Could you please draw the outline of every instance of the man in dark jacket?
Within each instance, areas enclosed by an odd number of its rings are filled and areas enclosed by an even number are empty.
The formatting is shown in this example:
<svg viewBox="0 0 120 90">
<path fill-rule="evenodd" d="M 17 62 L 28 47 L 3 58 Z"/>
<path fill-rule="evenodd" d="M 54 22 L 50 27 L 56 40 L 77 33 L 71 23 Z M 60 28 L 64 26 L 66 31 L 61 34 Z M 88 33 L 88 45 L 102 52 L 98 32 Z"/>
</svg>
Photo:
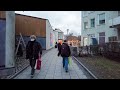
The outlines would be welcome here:
<svg viewBox="0 0 120 90">
<path fill-rule="evenodd" d="M 55 44 L 55 48 L 57 48 L 58 44 L 57 46 L 57 41 Z"/>
<path fill-rule="evenodd" d="M 61 46 L 62 46 L 60 42 L 58 44 L 58 57 L 61 53 Z"/>
<path fill-rule="evenodd" d="M 61 47 L 60 53 L 63 58 L 63 68 L 64 66 L 67 73 L 68 71 L 68 58 L 71 54 L 70 47 L 68 45 L 66 40 L 64 40 L 64 42 Z"/>
<path fill-rule="evenodd" d="M 59 41 L 58 46 L 58 51 L 60 51 L 61 47 L 61 43 Z"/>
<path fill-rule="evenodd" d="M 17 55 L 21 57 L 23 56 L 23 52 L 22 45 L 20 42 Z"/>
<path fill-rule="evenodd" d="M 38 58 L 40 53 L 42 56 L 42 48 L 40 43 L 36 41 L 36 36 L 35 35 L 31 35 L 30 37 L 31 41 L 29 41 L 26 47 L 26 59 L 29 59 L 30 61 L 30 65 L 32 69 L 31 70 L 31 75 L 33 76 L 35 71 L 34 66 L 35 68 L 36 61 Z"/>
</svg>

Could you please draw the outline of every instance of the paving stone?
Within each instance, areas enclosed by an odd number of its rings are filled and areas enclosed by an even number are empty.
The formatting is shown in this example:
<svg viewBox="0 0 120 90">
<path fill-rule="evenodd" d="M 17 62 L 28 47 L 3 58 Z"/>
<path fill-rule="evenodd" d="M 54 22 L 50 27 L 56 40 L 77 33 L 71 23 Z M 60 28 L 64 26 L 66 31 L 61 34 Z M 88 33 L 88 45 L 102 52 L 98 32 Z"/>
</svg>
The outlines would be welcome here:
<svg viewBox="0 0 120 90">
<path fill-rule="evenodd" d="M 62 74 L 60 73 L 54 73 L 54 76 L 62 76 Z"/>
<path fill-rule="evenodd" d="M 31 71 L 27 71 L 22 73 L 25 75 L 27 75 L 31 74 Z"/>
<path fill-rule="evenodd" d="M 62 76 L 55 76 L 54 79 L 62 79 Z"/>
<path fill-rule="evenodd" d="M 77 76 L 71 76 L 71 79 L 79 79 L 79 77 Z"/>
<path fill-rule="evenodd" d="M 46 75 L 45 79 L 54 79 L 54 76 L 52 75 Z"/>
<path fill-rule="evenodd" d="M 38 76 L 46 76 L 47 73 L 39 73 Z"/>
<path fill-rule="evenodd" d="M 64 79 L 70 79 L 70 76 L 65 76 L 67 75 L 61 77 Z"/>
<path fill-rule="evenodd" d="M 76 71 L 77 74 L 85 74 L 81 71 Z"/>
<path fill-rule="evenodd" d="M 58 57 L 57 55 L 58 51 L 54 49 L 51 49 L 48 54 L 47 52 L 42 58 L 42 65 L 41 70 L 35 72 L 35 75 L 33 79 L 85 79 L 87 78 L 82 71 L 77 65 L 77 64 L 72 61 L 72 64 L 68 66 L 68 73 L 65 72 L 65 70 L 62 65 L 63 65 L 62 61 L 62 57 Z M 30 79 L 30 75 L 29 75 L 31 71 L 31 68 L 30 67 L 28 68 L 23 72 L 21 72 L 23 73 L 19 75 L 16 77 L 22 79 L 26 78 L 24 79 Z"/>
<path fill-rule="evenodd" d="M 70 76 L 78 76 L 76 73 L 72 74 L 70 72 Z"/>
<path fill-rule="evenodd" d="M 39 75 L 38 74 L 37 79 L 45 79 L 45 75 Z"/>
<path fill-rule="evenodd" d="M 62 73 L 62 71 L 56 71 L 53 73 Z"/>
<path fill-rule="evenodd" d="M 19 76 L 15 79 L 25 79 L 31 76 L 29 75 L 25 75 L 23 74 Z"/>
<path fill-rule="evenodd" d="M 88 78 L 84 75 L 79 75 L 77 76 L 81 79 L 86 79 Z"/>
</svg>

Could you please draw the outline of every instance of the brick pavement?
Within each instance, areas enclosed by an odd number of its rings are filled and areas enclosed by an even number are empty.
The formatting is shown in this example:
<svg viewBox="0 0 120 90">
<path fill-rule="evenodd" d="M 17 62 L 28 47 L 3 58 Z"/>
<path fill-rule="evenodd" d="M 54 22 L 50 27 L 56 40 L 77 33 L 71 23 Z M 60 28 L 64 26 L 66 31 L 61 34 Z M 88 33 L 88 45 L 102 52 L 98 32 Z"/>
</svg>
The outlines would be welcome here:
<svg viewBox="0 0 120 90">
<path fill-rule="evenodd" d="M 42 56 L 42 61 L 41 70 L 36 70 L 34 77 L 32 78 L 31 77 L 30 73 L 31 69 L 30 67 L 29 67 L 18 75 L 18 77 L 17 75 L 14 79 L 87 79 L 86 75 L 83 73 L 83 72 L 72 59 L 72 62 L 70 66 L 69 64 L 69 71 L 70 72 L 66 73 L 64 68 L 62 66 L 62 57 L 58 57 L 57 54 L 58 53 L 57 49 L 51 49 L 51 50 L 46 53 L 46 54 Z"/>
</svg>

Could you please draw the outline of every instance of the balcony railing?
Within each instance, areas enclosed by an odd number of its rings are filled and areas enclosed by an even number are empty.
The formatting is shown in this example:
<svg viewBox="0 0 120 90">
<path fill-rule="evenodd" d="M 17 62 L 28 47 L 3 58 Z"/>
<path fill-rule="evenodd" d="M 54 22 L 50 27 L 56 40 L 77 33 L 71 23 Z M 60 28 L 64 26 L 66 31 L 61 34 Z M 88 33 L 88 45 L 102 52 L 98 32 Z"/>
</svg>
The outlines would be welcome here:
<svg viewBox="0 0 120 90">
<path fill-rule="evenodd" d="M 109 21 L 109 27 L 114 27 L 120 25 L 120 16 L 117 17 L 110 20 Z"/>
</svg>

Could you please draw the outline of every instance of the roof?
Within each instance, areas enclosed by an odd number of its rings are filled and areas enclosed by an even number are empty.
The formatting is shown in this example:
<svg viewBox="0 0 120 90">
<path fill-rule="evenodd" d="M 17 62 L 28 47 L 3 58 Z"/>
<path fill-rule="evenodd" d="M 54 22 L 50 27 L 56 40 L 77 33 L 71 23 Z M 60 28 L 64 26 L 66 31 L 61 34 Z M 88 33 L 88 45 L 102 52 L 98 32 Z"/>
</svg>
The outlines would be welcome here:
<svg viewBox="0 0 120 90">
<path fill-rule="evenodd" d="M 54 31 L 61 32 L 63 33 L 63 31 L 59 29 L 55 29 Z"/>
<path fill-rule="evenodd" d="M 33 16 L 26 15 L 15 13 L 15 15 L 18 15 L 28 17 L 34 18 L 38 19 L 47 20 L 51 26 L 52 26 L 49 20 L 44 18 L 41 18 Z"/>
<path fill-rule="evenodd" d="M 68 40 L 78 40 L 78 37 L 74 36 L 68 36 L 68 38 L 67 36 Z"/>
<path fill-rule="evenodd" d="M 35 16 L 31 16 L 22 14 L 15 13 L 15 15 L 18 15 L 28 17 L 40 19 L 46 20 L 50 21 L 48 19 L 36 17 Z"/>
</svg>

